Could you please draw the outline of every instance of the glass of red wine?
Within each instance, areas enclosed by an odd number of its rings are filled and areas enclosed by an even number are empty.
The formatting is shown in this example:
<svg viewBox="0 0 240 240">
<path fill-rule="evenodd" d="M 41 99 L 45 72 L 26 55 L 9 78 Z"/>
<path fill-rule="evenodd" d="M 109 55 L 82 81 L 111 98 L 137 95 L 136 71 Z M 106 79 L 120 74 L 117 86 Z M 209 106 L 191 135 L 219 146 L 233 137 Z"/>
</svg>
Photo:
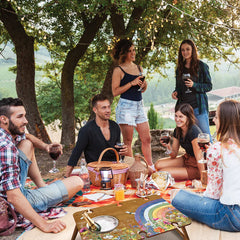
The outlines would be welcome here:
<svg viewBox="0 0 240 240">
<path fill-rule="evenodd" d="M 145 79 L 145 76 L 140 76 L 140 79 L 143 83 Z M 138 90 L 138 91 L 142 91 L 143 89 L 141 86 Z"/>
<path fill-rule="evenodd" d="M 61 153 L 61 149 L 59 145 L 53 145 L 50 149 L 49 156 L 50 154 L 50 156 L 53 160 L 53 168 L 48 171 L 51 173 L 56 173 L 60 171 L 58 170 L 60 169 L 56 168 L 56 161 L 59 157 Z"/>
<path fill-rule="evenodd" d="M 168 132 L 165 132 L 161 133 L 160 139 L 162 143 L 168 144 L 170 141 L 170 136 Z"/>
<path fill-rule="evenodd" d="M 186 80 L 189 79 L 190 79 L 191 75 L 188 73 L 183 73 L 182 75 L 182 79 L 184 82 L 184 84 Z M 187 91 L 186 89 L 185 93 L 191 93 L 192 92 L 187 86 Z"/>
<path fill-rule="evenodd" d="M 117 142 L 115 148 L 117 151 L 119 155 L 120 161 L 122 164 L 124 156 L 121 156 L 120 154 L 120 150 L 123 149 L 125 144 L 122 142 Z"/>
<path fill-rule="evenodd" d="M 206 145 L 209 145 L 210 143 L 210 138 L 209 134 L 205 133 L 199 133 L 198 136 L 198 144 L 200 148 L 202 151 L 202 158 L 197 162 L 202 163 L 207 163 L 207 161 L 205 157 L 205 154 L 204 154 L 206 151 L 207 150 Z"/>
</svg>

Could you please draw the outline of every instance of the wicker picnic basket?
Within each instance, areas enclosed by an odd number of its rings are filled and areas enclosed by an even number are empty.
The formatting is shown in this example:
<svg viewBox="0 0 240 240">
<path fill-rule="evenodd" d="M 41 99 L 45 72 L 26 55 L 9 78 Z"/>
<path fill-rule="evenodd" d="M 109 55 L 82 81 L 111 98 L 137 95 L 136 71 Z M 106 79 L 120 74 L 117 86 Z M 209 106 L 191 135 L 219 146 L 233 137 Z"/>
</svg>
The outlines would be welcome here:
<svg viewBox="0 0 240 240">
<path fill-rule="evenodd" d="M 88 169 L 91 182 L 93 185 L 99 187 L 101 184 L 101 177 L 99 169 L 102 167 L 111 167 L 112 169 L 113 174 L 113 178 L 111 181 L 111 187 L 114 187 L 114 184 L 120 184 L 118 183 L 125 184 L 126 182 L 126 176 L 128 169 L 128 165 L 124 163 L 120 163 L 119 160 L 119 156 L 117 151 L 113 148 L 105 148 L 107 149 L 103 150 L 99 157 L 98 161 L 94 162 L 88 163 L 87 167 Z M 101 161 L 103 156 L 105 152 L 110 151 L 108 150 L 112 150 L 115 153 L 117 161 L 113 162 L 109 161 Z"/>
</svg>

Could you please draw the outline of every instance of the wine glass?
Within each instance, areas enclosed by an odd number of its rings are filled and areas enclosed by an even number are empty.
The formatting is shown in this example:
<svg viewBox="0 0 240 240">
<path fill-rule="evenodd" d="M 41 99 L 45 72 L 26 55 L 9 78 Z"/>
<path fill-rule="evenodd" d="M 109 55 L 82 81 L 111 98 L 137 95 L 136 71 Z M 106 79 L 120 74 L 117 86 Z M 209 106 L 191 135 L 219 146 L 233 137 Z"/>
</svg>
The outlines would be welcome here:
<svg viewBox="0 0 240 240">
<path fill-rule="evenodd" d="M 140 79 L 143 83 L 145 79 L 145 76 L 142 76 L 142 73 Z M 138 90 L 138 91 L 142 91 L 143 89 L 141 86 Z"/>
<path fill-rule="evenodd" d="M 50 149 L 50 150 L 49 154 L 50 156 L 53 160 L 53 168 L 48 171 L 51 173 L 56 173 L 60 171 L 58 170 L 60 169 L 56 168 L 56 161 L 59 157 L 61 153 L 61 150 L 59 145 L 53 145 Z"/>
<path fill-rule="evenodd" d="M 170 141 L 170 137 L 169 132 L 165 132 L 161 133 L 160 139 L 163 143 L 168 144 Z M 164 151 L 167 152 L 167 151 L 168 150 Z"/>
<path fill-rule="evenodd" d="M 119 155 L 120 161 L 122 164 L 124 156 L 120 155 L 120 150 L 123 149 L 125 144 L 122 142 L 117 142 L 116 145 L 116 147 L 115 147 Z"/>
<path fill-rule="evenodd" d="M 198 144 L 200 148 L 202 151 L 202 158 L 197 162 L 202 163 L 207 163 L 207 161 L 205 157 L 206 149 L 207 151 L 206 145 L 209 145 L 210 141 L 210 137 L 209 134 L 205 133 L 199 133 L 198 136 Z"/>
<path fill-rule="evenodd" d="M 190 79 L 191 75 L 188 73 L 183 73 L 182 75 L 182 79 L 184 82 L 185 84 L 185 80 Z M 186 89 L 185 93 L 191 93 L 192 92 L 187 86 L 187 91 Z"/>
</svg>

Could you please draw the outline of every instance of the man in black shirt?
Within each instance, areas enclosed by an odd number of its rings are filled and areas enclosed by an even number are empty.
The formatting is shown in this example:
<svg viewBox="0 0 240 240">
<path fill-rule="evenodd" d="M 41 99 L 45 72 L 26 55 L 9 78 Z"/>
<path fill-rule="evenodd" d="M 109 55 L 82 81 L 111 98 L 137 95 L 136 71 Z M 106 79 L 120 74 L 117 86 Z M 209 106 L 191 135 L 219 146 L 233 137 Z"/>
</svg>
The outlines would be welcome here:
<svg viewBox="0 0 240 240">
<path fill-rule="evenodd" d="M 82 152 L 84 152 L 85 158 L 87 163 L 97 161 L 100 155 L 103 150 L 110 147 L 115 147 L 116 143 L 120 141 L 120 129 L 117 123 L 111 120 L 110 121 L 111 109 L 110 102 L 108 98 L 101 94 L 97 94 L 92 100 L 92 106 L 96 116 L 94 120 L 88 122 L 85 126 L 81 128 L 78 135 L 78 139 L 75 147 L 73 150 L 68 163 L 65 176 L 69 177 L 73 169 L 77 164 Z M 116 157 L 113 151 L 107 151 L 104 155 L 102 159 L 104 161 L 116 161 Z M 127 155 L 127 146 L 120 150 L 121 155 Z"/>
</svg>

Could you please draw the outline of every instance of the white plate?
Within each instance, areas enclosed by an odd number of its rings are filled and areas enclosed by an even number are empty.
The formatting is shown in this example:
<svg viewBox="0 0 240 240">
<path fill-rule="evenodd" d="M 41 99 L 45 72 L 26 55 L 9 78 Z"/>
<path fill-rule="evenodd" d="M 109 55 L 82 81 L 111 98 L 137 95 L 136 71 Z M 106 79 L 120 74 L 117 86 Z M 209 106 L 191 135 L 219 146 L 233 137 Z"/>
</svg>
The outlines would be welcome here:
<svg viewBox="0 0 240 240">
<path fill-rule="evenodd" d="M 100 233 L 110 232 L 111 231 L 117 227 L 119 222 L 118 219 L 112 216 L 106 215 L 100 215 L 102 216 L 98 216 L 93 218 L 92 219 L 101 226 L 101 230 Z M 88 225 L 87 223 L 87 227 L 88 229 Z"/>
</svg>

